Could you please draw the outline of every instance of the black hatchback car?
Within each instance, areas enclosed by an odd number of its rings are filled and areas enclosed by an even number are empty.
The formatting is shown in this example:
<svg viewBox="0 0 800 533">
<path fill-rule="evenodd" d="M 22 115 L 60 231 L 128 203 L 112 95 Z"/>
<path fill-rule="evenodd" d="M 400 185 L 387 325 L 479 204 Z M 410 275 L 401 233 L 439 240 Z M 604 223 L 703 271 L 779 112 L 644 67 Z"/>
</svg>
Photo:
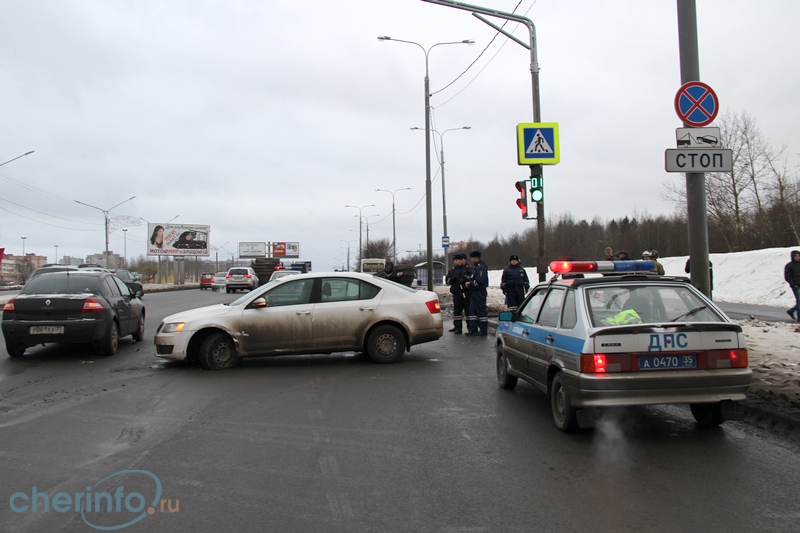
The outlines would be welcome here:
<svg viewBox="0 0 800 533">
<path fill-rule="evenodd" d="M 117 350 L 119 338 L 132 334 L 133 341 L 142 341 L 144 333 L 145 309 L 140 299 L 140 291 L 133 293 L 121 279 L 107 271 L 86 271 L 80 270 L 43 274 L 31 279 L 19 294 L 5 304 L 1 323 L 7 351 L 10 357 L 21 357 L 28 347 L 46 343 L 92 343 L 103 355 L 113 355 Z"/>
</svg>

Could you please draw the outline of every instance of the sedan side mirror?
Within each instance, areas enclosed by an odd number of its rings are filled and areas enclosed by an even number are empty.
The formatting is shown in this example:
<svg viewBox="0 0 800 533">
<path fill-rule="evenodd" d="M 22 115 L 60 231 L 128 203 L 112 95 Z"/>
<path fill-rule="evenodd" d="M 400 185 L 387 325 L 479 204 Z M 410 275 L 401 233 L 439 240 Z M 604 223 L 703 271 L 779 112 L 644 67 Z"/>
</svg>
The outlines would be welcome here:
<svg viewBox="0 0 800 533">
<path fill-rule="evenodd" d="M 267 302 L 263 297 L 259 297 L 252 302 L 251 305 L 252 308 L 264 308 L 268 306 Z"/>
</svg>

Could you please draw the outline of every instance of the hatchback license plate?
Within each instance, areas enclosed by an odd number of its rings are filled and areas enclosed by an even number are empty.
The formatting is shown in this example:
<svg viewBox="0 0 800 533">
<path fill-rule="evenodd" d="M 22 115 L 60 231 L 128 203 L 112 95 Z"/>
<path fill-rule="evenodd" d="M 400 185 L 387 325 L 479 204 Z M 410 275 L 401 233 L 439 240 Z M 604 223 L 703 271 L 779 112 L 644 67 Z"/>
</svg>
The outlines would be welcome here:
<svg viewBox="0 0 800 533">
<path fill-rule="evenodd" d="M 31 334 L 64 334 L 64 326 L 31 326 L 29 332 Z"/>
<path fill-rule="evenodd" d="M 657 356 L 639 356 L 639 370 L 654 370 L 677 369 L 691 369 L 697 367 L 697 355 L 659 355 Z"/>
</svg>

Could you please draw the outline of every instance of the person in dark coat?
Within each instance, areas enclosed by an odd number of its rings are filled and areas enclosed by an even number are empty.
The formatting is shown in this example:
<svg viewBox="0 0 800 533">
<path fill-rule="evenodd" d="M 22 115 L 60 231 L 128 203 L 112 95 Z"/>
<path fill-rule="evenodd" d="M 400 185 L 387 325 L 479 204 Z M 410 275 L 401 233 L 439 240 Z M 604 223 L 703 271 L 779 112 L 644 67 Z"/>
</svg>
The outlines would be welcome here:
<svg viewBox="0 0 800 533">
<path fill-rule="evenodd" d="M 530 288 L 530 282 L 527 274 L 524 268 L 520 264 L 518 255 L 511 255 L 509 265 L 503 270 L 500 287 L 506 297 L 506 304 L 511 311 L 515 311 L 524 299 L 525 295 Z"/>
<path fill-rule="evenodd" d="M 453 256 L 454 266 L 446 273 L 445 281 L 450 287 L 450 291 L 452 295 L 454 304 L 453 317 L 453 328 L 448 331 L 457 334 L 462 334 L 463 315 L 469 308 L 470 292 L 466 286 L 471 274 L 471 269 L 466 265 L 467 261 L 467 254 L 457 253 Z"/>
<path fill-rule="evenodd" d="M 791 261 L 785 265 L 784 272 L 784 278 L 789 284 L 795 298 L 795 306 L 787 310 L 787 314 L 792 317 L 793 320 L 797 320 L 800 313 L 800 250 L 792 250 L 790 253 Z"/>
<path fill-rule="evenodd" d="M 472 273 L 469 280 L 466 285 L 471 290 L 467 323 L 467 330 L 466 335 L 486 336 L 488 331 L 487 289 L 489 280 L 488 275 L 488 266 L 481 258 L 481 251 L 475 250 L 470 253 L 470 259 L 473 265 Z"/>
</svg>

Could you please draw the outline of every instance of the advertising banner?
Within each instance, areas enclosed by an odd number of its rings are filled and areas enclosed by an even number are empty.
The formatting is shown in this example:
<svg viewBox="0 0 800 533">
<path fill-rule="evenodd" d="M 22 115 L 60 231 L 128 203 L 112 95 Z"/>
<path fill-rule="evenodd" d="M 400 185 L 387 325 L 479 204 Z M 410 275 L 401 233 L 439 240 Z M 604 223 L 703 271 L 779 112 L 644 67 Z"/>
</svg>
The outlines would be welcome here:
<svg viewBox="0 0 800 533">
<path fill-rule="evenodd" d="M 284 257 L 288 258 L 292 257 L 297 258 L 300 256 L 299 247 L 299 242 L 272 242 L 272 257 Z"/>
<path fill-rule="evenodd" d="M 180 224 L 168 224 L 148 223 L 149 238 L 147 244 L 147 256 L 209 256 L 209 245 L 210 225 Z"/>
<path fill-rule="evenodd" d="M 266 257 L 267 253 L 267 247 L 266 242 L 239 242 L 239 258 L 247 258 Z"/>
</svg>

